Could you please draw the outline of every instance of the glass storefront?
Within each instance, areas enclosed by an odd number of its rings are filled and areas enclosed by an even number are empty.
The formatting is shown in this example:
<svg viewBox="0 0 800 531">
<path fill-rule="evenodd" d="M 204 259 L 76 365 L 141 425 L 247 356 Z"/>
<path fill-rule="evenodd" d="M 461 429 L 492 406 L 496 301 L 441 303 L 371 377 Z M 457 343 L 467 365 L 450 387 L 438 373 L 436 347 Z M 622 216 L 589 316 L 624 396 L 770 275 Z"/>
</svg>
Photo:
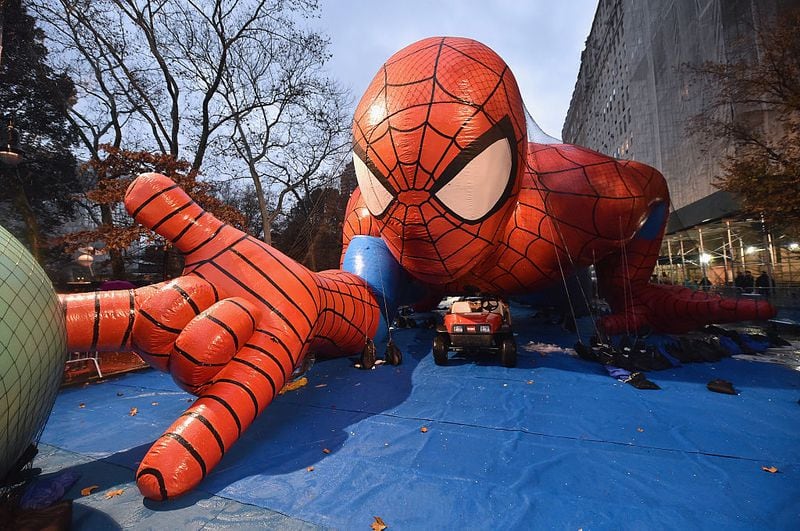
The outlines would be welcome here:
<svg viewBox="0 0 800 531">
<path fill-rule="evenodd" d="M 739 291 L 778 295 L 800 292 L 800 235 L 773 232 L 759 219 L 727 219 L 704 224 L 665 235 L 655 273 L 658 281 L 723 292 Z M 756 280 L 762 276 L 761 289 L 749 289 L 749 281 L 745 283 L 746 290 L 742 289 L 741 276 L 737 283 L 737 275 L 748 276 L 747 271 Z M 768 288 L 763 289 L 766 284 L 764 274 L 769 278 Z"/>
</svg>

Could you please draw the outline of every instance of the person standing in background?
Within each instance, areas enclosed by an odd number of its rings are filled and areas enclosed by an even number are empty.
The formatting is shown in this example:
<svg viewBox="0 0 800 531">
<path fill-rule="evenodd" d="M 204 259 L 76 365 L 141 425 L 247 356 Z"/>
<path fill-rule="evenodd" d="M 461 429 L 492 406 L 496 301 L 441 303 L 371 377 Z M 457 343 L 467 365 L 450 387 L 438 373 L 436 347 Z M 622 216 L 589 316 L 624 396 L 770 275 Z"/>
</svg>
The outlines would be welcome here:
<svg viewBox="0 0 800 531">
<path fill-rule="evenodd" d="M 768 274 L 767 271 L 762 271 L 759 277 L 755 281 L 756 291 L 766 298 L 770 297 L 772 289 L 774 286 L 774 282 Z"/>
</svg>

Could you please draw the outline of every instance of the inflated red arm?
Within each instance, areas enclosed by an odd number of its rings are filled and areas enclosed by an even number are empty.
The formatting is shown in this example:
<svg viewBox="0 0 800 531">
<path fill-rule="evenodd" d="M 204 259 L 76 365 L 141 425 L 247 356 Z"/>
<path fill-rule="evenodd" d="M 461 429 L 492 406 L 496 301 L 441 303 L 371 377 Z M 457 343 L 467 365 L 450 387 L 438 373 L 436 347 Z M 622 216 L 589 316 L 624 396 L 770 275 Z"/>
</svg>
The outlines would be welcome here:
<svg viewBox="0 0 800 531">
<path fill-rule="evenodd" d="M 58 296 L 65 310 L 68 344 L 68 350 L 80 352 L 130 350 L 134 320 L 139 306 L 157 290 L 156 285 L 138 289 L 62 295 Z"/>
</svg>

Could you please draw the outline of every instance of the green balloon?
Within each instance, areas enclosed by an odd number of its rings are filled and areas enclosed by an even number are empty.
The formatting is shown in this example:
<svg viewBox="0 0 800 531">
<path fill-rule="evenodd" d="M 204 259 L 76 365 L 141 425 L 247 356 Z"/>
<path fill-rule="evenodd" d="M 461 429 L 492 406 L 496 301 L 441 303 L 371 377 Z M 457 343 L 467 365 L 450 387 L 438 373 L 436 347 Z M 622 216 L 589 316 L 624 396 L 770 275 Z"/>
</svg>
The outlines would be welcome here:
<svg viewBox="0 0 800 531">
<path fill-rule="evenodd" d="M 4 478 L 29 445 L 40 435 L 51 411 L 60 385 L 66 360 L 66 331 L 63 311 L 49 278 L 24 246 L 0 226 L 0 481 Z"/>
</svg>

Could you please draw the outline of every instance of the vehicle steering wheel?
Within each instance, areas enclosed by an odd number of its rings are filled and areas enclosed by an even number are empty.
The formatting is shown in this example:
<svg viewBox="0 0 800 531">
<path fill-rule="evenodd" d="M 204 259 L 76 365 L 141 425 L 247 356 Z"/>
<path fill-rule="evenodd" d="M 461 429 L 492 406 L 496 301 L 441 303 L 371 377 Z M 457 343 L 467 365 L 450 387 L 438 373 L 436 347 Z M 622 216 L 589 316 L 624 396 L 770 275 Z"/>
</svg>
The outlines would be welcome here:
<svg viewBox="0 0 800 531">
<path fill-rule="evenodd" d="M 499 303 L 495 301 L 489 300 L 484 300 L 481 304 L 481 308 L 486 311 L 491 312 L 498 308 L 499 307 Z"/>
</svg>

